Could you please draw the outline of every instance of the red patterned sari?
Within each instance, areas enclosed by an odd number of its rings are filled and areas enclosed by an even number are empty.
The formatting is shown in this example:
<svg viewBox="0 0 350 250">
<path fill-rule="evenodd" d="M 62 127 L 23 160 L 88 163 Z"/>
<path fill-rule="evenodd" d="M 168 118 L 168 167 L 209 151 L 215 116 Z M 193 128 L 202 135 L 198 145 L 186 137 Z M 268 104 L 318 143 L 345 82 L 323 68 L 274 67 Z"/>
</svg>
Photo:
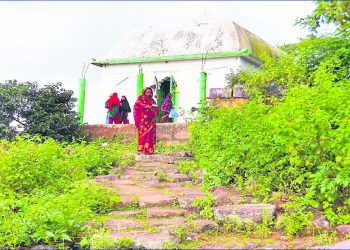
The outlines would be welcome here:
<svg viewBox="0 0 350 250">
<path fill-rule="evenodd" d="M 144 154 L 153 154 L 155 150 L 156 146 L 156 123 L 157 109 L 155 100 L 152 97 L 148 98 L 145 94 L 145 89 L 142 95 L 138 97 L 138 98 L 134 106 L 133 111 L 135 121 L 135 125 L 138 130 L 138 151 Z"/>
</svg>

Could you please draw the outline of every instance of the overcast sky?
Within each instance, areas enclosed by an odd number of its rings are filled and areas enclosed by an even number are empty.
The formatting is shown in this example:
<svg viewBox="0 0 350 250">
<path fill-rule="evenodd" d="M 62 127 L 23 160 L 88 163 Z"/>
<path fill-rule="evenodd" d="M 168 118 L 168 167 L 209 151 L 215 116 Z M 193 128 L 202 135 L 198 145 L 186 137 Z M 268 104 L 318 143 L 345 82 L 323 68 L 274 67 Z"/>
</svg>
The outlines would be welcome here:
<svg viewBox="0 0 350 250">
<path fill-rule="evenodd" d="M 296 42 L 301 38 L 308 34 L 308 30 L 293 26 L 297 17 L 304 17 L 315 8 L 312 1 L 190 1 L 108 1 L 104 2 L 84 1 L 73 2 L 69 1 L 58 2 L 26 1 L 12 2 L 0 2 L 0 81 L 15 79 L 22 81 L 36 81 L 41 85 L 58 82 L 62 82 L 65 88 L 73 90 L 78 97 L 78 80 L 81 75 L 84 62 L 90 62 L 90 58 L 105 59 L 108 52 L 121 35 L 129 29 L 151 25 L 164 24 L 170 24 L 183 20 L 187 20 L 206 15 L 227 18 L 234 21 L 273 45 L 277 45 Z M 98 67 L 90 65 L 86 76 L 87 80 L 87 88 L 91 85 L 98 85 L 102 70 Z M 88 123 L 105 123 L 93 119 L 93 114 L 88 114 Z M 104 109 L 103 104 L 95 104 Z M 94 100 L 86 100 L 87 103 Z"/>
</svg>

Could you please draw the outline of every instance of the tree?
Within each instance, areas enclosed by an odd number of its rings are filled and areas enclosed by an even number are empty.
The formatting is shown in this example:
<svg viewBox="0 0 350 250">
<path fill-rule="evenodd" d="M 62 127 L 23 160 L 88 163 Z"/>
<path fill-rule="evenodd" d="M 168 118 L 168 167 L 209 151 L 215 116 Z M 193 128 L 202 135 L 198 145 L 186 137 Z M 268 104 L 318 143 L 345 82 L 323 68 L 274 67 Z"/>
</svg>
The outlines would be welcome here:
<svg viewBox="0 0 350 250">
<path fill-rule="evenodd" d="M 299 24 L 310 29 L 311 32 L 316 33 L 318 28 L 323 24 L 334 24 L 340 32 L 349 32 L 350 26 L 350 1 L 341 1 L 337 0 L 325 1 L 317 0 L 319 1 L 315 1 L 316 5 L 316 9 L 309 15 L 305 18 L 301 18 L 296 22 Z"/>
<path fill-rule="evenodd" d="M 5 138 L 10 138 L 17 134 L 28 134 L 33 135 L 38 134 L 44 137 L 51 137 L 60 141 L 70 141 L 74 138 L 82 137 L 82 129 L 78 124 L 77 113 L 73 110 L 76 100 L 73 96 L 73 91 L 63 89 L 61 83 L 46 85 L 42 88 L 38 87 L 37 82 L 30 82 L 18 83 L 16 80 L 0 83 L 0 137 Z"/>
</svg>

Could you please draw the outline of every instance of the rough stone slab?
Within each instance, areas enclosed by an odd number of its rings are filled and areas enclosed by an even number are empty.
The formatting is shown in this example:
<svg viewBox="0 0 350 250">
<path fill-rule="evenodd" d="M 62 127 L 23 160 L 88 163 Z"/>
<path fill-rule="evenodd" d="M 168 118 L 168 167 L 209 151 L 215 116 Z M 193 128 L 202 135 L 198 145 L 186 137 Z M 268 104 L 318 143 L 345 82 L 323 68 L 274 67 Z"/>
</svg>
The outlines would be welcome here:
<svg viewBox="0 0 350 250">
<path fill-rule="evenodd" d="M 141 213 L 143 211 L 139 211 L 131 210 L 129 211 L 112 211 L 110 214 L 121 216 L 130 217 L 132 217 Z"/>
<path fill-rule="evenodd" d="M 112 232 L 129 229 L 132 228 L 141 228 L 141 226 L 137 221 L 126 219 L 111 219 L 107 221 L 107 226 Z"/>
<path fill-rule="evenodd" d="M 110 234 L 109 238 L 116 240 L 127 237 L 133 239 L 136 245 L 136 247 L 142 247 L 150 249 L 163 249 L 163 244 L 166 242 L 178 242 L 178 241 L 175 237 L 170 235 L 168 231 L 163 231 L 158 233 L 140 232 L 130 232 L 118 233 Z"/>
<path fill-rule="evenodd" d="M 268 218 L 272 219 L 274 216 L 276 211 L 275 210 L 275 205 L 271 204 L 244 204 L 240 205 L 236 205 L 226 206 L 214 207 L 213 209 L 214 213 L 214 217 L 216 221 L 225 221 L 227 216 L 233 215 L 237 216 L 243 221 L 247 220 L 251 220 L 256 223 L 260 223 L 262 219 L 264 213 L 266 213 L 268 217 Z"/>
<path fill-rule="evenodd" d="M 104 175 L 96 176 L 95 178 L 97 182 L 103 182 L 107 180 L 108 181 L 113 181 L 119 178 L 119 175 L 115 174 L 112 174 L 108 175 Z"/>
<path fill-rule="evenodd" d="M 150 195 L 155 194 L 153 195 L 161 194 L 161 193 L 150 190 L 149 189 L 136 186 L 120 186 L 120 189 L 116 191 L 118 194 L 123 195 L 131 195 L 131 196 L 135 195 L 139 196 L 146 195 Z"/>
<path fill-rule="evenodd" d="M 205 197 L 205 195 L 199 194 L 187 194 L 177 198 L 180 206 L 180 208 L 189 209 L 194 209 L 194 207 L 192 205 L 194 200 L 200 197 Z"/>
<path fill-rule="evenodd" d="M 350 239 L 348 240 L 342 241 L 335 244 L 323 246 L 312 247 L 312 249 L 350 249 Z"/>
<path fill-rule="evenodd" d="M 126 196 L 124 195 L 123 197 L 121 194 L 120 199 L 121 197 L 121 203 L 117 204 L 116 207 L 117 208 L 119 208 L 125 206 L 132 205 L 130 204 L 134 203 L 134 198 L 131 196 L 130 195 Z"/>
<path fill-rule="evenodd" d="M 188 211 L 183 209 L 169 208 L 163 208 L 156 207 L 152 208 L 148 208 L 147 211 L 147 217 L 149 218 L 153 218 L 170 217 L 181 216 L 186 214 L 187 212 Z"/>
<path fill-rule="evenodd" d="M 135 185 L 135 182 L 130 180 L 115 180 L 113 181 L 108 181 L 103 183 L 103 185 L 108 186 L 114 187 L 118 187 L 128 185 Z"/>
<path fill-rule="evenodd" d="M 156 155 L 158 154 L 152 155 L 145 155 L 141 154 L 135 156 L 135 160 L 138 162 L 159 162 L 171 164 L 177 161 L 180 161 L 193 160 L 193 158 L 189 157 L 168 156 L 164 155 Z"/>
<path fill-rule="evenodd" d="M 344 236 L 348 234 L 350 234 L 350 225 L 339 225 L 335 227 L 335 228 L 339 233 L 340 234 Z"/>
<path fill-rule="evenodd" d="M 137 162 L 135 165 L 135 166 L 138 170 L 140 168 L 147 169 L 157 169 L 164 163 L 158 162 Z"/>
<path fill-rule="evenodd" d="M 155 193 L 152 195 L 153 194 L 147 195 L 143 195 L 139 197 L 139 206 L 142 208 L 146 207 L 150 207 L 165 206 L 174 204 L 176 201 L 176 199 L 168 195 L 159 193 Z"/>
<path fill-rule="evenodd" d="M 191 222 L 194 224 L 194 225 L 196 232 L 200 233 L 206 231 L 211 230 L 215 230 L 218 226 L 216 222 L 209 220 L 202 219 L 200 220 L 195 220 Z"/>
<path fill-rule="evenodd" d="M 315 227 L 318 227 L 322 229 L 330 229 L 330 224 L 328 220 L 319 212 L 315 209 L 311 209 L 312 212 L 314 216 L 312 221 L 312 225 Z"/>
<path fill-rule="evenodd" d="M 160 187 L 160 183 L 159 180 L 155 179 L 146 179 L 144 183 L 144 186 L 150 188 L 156 188 Z"/>
<path fill-rule="evenodd" d="M 151 226 L 174 226 L 183 225 L 187 225 L 186 223 L 186 219 L 182 217 L 177 218 L 166 219 L 158 220 L 149 220 L 148 223 Z"/>
<path fill-rule="evenodd" d="M 173 182 L 180 182 L 191 181 L 192 179 L 192 178 L 184 174 L 178 173 L 168 173 L 168 175 Z"/>
</svg>

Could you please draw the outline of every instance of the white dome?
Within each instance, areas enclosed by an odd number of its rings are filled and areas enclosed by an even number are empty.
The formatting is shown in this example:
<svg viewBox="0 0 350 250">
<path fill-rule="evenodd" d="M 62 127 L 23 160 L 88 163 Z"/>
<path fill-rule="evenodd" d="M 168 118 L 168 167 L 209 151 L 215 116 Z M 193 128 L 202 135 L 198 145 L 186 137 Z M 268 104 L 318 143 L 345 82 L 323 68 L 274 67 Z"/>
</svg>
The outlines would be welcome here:
<svg viewBox="0 0 350 250">
<path fill-rule="evenodd" d="M 199 20 L 172 26 L 151 26 L 132 30 L 123 35 L 119 41 L 113 46 L 108 55 L 107 59 L 129 59 L 151 57 L 186 55 L 238 51 L 246 48 L 253 52 L 254 56 L 258 57 L 254 44 L 259 40 L 259 52 L 263 46 L 264 50 L 271 54 L 275 54 L 275 49 L 264 41 L 230 20 L 218 18 L 208 18 L 210 17 Z"/>
</svg>

